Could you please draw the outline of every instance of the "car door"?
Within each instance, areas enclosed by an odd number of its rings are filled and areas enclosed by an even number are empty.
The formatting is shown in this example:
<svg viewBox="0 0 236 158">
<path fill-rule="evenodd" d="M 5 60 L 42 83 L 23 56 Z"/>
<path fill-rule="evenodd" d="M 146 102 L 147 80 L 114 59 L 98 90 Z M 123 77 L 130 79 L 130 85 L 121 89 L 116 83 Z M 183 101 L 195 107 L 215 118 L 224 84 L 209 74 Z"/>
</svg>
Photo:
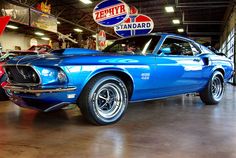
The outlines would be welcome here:
<svg viewBox="0 0 236 158">
<path fill-rule="evenodd" d="M 180 94 L 185 93 L 193 92 L 198 90 L 201 83 L 202 73 L 202 69 L 204 64 L 200 57 L 198 57 L 199 50 L 193 42 L 183 39 L 179 38 L 168 37 L 164 41 L 158 53 L 157 57 L 156 80 L 156 87 L 157 97 Z"/>
</svg>

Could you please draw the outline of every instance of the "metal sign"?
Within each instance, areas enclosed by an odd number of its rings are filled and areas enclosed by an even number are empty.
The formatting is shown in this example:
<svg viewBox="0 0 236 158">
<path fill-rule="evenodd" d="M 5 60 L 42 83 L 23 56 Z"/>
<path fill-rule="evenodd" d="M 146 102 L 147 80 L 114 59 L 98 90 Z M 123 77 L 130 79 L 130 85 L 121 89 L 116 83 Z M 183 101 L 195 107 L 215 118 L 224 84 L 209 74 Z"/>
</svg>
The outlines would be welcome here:
<svg viewBox="0 0 236 158">
<path fill-rule="evenodd" d="M 138 14 L 138 9 L 134 6 L 130 6 L 130 14 Z"/>
<path fill-rule="evenodd" d="M 113 27 L 125 21 L 129 16 L 129 12 L 130 10 L 127 4 L 120 0 L 105 0 L 95 6 L 93 13 L 93 17 L 96 23 L 97 23 L 102 26 L 107 27 Z"/>
<path fill-rule="evenodd" d="M 127 37 L 137 35 L 149 34 L 153 30 L 154 26 L 153 20 L 149 17 L 145 15 L 141 14 L 136 14 L 138 15 L 130 15 L 130 17 L 123 23 L 119 25 L 114 27 L 114 30 L 116 34 L 122 37 Z"/>
</svg>

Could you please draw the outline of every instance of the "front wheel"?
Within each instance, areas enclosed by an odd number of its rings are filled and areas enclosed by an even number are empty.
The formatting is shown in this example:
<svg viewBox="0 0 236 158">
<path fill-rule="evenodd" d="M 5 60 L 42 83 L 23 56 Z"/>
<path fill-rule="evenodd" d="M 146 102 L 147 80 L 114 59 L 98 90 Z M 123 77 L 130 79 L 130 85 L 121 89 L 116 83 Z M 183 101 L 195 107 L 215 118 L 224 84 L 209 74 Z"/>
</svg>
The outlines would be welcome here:
<svg viewBox="0 0 236 158">
<path fill-rule="evenodd" d="M 123 81 L 119 78 L 115 76 L 111 75 L 102 75 L 96 77 L 89 82 L 86 86 L 81 95 L 78 101 L 79 106 L 84 117 L 91 122 L 98 125 L 105 125 L 109 124 L 114 123 L 120 120 L 124 113 L 127 107 L 128 101 L 128 92 L 126 87 Z"/>
<path fill-rule="evenodd" d="M 214 105 L 219 103 L 223 96 L 224 92 L 224 79 L 223 74 L 217 71 L 215 72 L 214 72 L 210 81 L 209 81 L 207 85 L 201 93 L 200 91 L 200 97 L 203 102 L 209 105 Z"/>
</svg>

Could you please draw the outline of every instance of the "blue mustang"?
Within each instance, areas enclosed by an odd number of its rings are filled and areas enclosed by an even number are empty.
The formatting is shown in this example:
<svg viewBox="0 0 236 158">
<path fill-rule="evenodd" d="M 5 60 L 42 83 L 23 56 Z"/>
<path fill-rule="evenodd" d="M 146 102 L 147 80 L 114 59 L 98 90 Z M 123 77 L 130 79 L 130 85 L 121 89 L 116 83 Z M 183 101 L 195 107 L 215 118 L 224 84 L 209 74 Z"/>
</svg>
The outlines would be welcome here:
<svg viewBox="0 0 236 158">
<path fill-rule="evenodd" d="M 189 39 L 175 35 L 169 34 L 151 34 L 149 35 L 139 36 L 122 39 L 116 41 L 102 52 L 98 51 L 82 49 L 67 49 L 54 51 L 49 55 L 27 56 L 17 57 L 9 61 L 4 67 L 8 77 L 9 84 L 4 88 L 11 92 L 11 100 L 16 104 L 23 107 L 28 107 L 47 112 L 61 108 L 75 102 L 81 110 L 86 119 L 95 124 L 104 125 L 116 122 L 123 116 L 129 102 L 133 102 L 156 99 L 171 96 L 188 93 L 199 93 L 202 101 L 207 104 L 217 104 L 222 98 L 224 90 L 224 83 L 228 81 L 233 75 L 233 63 L 225 57 L 216 55 L 205 47 Z"/>
</svg>

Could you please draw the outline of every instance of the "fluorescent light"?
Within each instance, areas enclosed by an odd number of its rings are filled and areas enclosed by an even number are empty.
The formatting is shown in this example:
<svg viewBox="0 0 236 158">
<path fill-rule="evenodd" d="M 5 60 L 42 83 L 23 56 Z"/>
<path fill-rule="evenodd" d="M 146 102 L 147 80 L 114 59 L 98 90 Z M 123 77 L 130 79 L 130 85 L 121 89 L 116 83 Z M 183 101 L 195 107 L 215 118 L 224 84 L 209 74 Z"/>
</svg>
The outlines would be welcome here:
<svg viewBox="0 0 236 158">
<path fill-rule="evenodd" d="M 184 32 L 184 30 L 185 29 L 181 28 L 179 29 L 178 30 L 179 34 L 180 33 Z"/>
<path fill-rule="evenodd" d="M 90 0 L 79 0 L 85 4 L 91 4 L 93 2 Z"/>
<path fill-rule="evenodd" d="M 84 31 L 78 28 L 77 28 L 75 29 L 74 30 L 74 31 L 78 32 L 82 32 Z"/>
<path fill-rule="evenodd" d="M 6 27 L 12 29 L 18 29 L 19 27 L 11 25 L 7 25 Z"/>
<path fill-rule="evenodd" d="M 174 7 L 172 6 L 166 6 L 165 8 L 166 12 L 170 13 L 174 12 Z"/>
<path fill-rule="evenodd" d="M 179 19 L 176 19 L 172 20 L 173 24 L 180 24 L 180 20 Z"/>
<path fill-rule="evenodd" d="M 48 41 L 51 39 L 47 37 L 43 37 L 40 39 Z"/>
<path fill-rule="evenodd" d="M 61 24 L 61 22 L 59 21 L 57 21 L 57 24 Z"/>
<path fill-rule="evenodd" d="M 43 33 L 39 32 L 35 32 L 36 35 L 41 36 L 46 35 Z"/>
</svg>

